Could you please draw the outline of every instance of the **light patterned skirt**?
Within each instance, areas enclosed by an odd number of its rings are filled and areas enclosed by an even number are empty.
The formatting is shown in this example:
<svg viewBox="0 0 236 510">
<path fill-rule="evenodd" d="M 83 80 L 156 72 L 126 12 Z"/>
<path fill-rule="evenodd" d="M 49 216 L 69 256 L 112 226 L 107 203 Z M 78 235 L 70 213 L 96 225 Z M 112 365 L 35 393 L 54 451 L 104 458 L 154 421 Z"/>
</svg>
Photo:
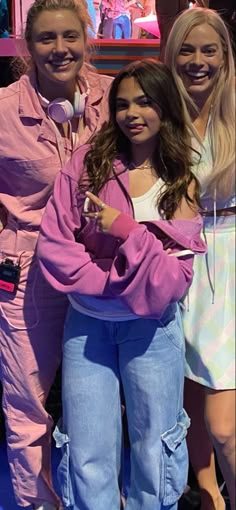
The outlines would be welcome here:
<svg viewBox="0 0 236 510">
<path fill-rule="evenodd" d="M 210 217 L 204 218 L 203 238 L 207 242 L 208 252 L 205 256 L 196 256 L 194 263 L 194 277 L 192 285 L 184 301 L 183 319 L 186 342 L 186 377 L 205 386 L 216 389 L 235 389 L 235 216 L 222 216 L 216 218 L 216 224 L 214 230 L 214 218 Z"/>
</svg>

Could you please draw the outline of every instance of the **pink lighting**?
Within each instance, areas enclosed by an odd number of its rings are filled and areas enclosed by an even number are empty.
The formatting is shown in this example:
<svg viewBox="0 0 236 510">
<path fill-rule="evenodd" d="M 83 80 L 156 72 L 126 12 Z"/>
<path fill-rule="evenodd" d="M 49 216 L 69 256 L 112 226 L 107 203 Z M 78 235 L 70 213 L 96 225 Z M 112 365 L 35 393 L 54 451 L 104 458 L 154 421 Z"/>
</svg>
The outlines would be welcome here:
<svg viewBox="0 0 236 510">
<path fill-rule="evenodd" d="M 150 33 L 155 36 L 159 38 L 160 38 L 160 32 L 157 18 L 156 14 L 154 14 L 150 13 L 148 16 L 144 17 L 136 18 L 138 19 L 134 20 L 134 24 Z"/>
</svg>

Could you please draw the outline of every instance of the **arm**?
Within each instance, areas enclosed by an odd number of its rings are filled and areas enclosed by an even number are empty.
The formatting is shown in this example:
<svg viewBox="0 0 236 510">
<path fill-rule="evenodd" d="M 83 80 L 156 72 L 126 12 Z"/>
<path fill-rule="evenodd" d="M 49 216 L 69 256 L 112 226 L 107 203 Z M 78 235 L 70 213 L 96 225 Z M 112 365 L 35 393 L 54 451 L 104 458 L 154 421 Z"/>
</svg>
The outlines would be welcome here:
<svg viewBox="0 0 236 510">
<path fill-rule="evenodd" d="M 136 4 L 136 0 L 128 0 L 130 1 L 126 2 L 125 6 L 128 8 L 129 8 L 135 5 Z"/>
<path fill-rule="evenodd" d="M 171 29 L 177 16 L 183 11 L 189 7 L 188 0 L 155 0 L 156 11 L 158 19 L 159 27 L 161 36 L 160 45 L 160 60 L 164 62 L 164 54 L 167 40 Z"/>
<path fill-rule="evenodd" d="M 163 248 L 163 244 L 153 233 L 149 232 L 147 227 L 143 225 L 135 226 L 133 219 L 121 214 L 114 222 L 112 232 L 116 236 L 122 232 L 127 238 L 120 247 L 119 256 L 112 266 L 110 273 L 110 287 L 113 293 L 120 296 L 126 303 L 133 312 L 140 316 L 148 317 L 149 316 L 161 317 L 169 304 L 179 301 L 187 291 L 192 282 L 193 274 L 193 265 L 194 253 L 204 253 L 205 247 L 200 240 L 201 221 L 197 220 L 185 220 L 186 226 L 183 221 L 174 220 L 174 225 L 177 229 L 177 222 L 181 223 L 178 228 L 181 230 L 184 227 L 195 232 L 194 238 L 199 237 L 199 241 L 195 244 L 191 238 L 185 246 L 192 250 L 192 254 L 185 255 L 183 258 L 171 257 Z"/>
<path fill-rule="evenodd" d="M 57 176 L 53 194 L 48 203 L 42 222 L 38 245 L 38 254 L 43 274 L 52 286 L 61 292 L 73 294 L 74 299 L 80 294 L 102 296 L 121 297 L 132 311 L 139 316 L 151 316 L 160 317 L 169 303 L 178 301 L 186 291 L 191 283 L 193 274 L 192 267 L 193 255 L 180 259 L 170 256 L 164 251 L 162 242 L 158 240 L 154 234 L 148 231 L 147 226 L 137 223 L 134 219 L 107 206 L 103 210 L 107 216 L 110 208 L 113 216 L 111 229 L 109 234 L 119 239 L 115 256 L 104 260 L 95 255 L 91 255 L 84 244 L 75 242 L 74 235 L 75 228 L 81 228 L 81 217 L 77 202 L 78 168 L 81 168 L 85 150 L 82 148 L 77 151 L 61 173 Z M 195 232 L 195 237 L 199 235 L 201 226 L 194 224 Z M 88 230 L 92 232 L 93 225 L 88 225 Z"/>
<path fill-rule="evenodd" d="M 102 3 L 102 8 L 105 9 L 112 9 L 112 5 L 110 1 L 103 0 Z"/>
<path fill-rule="evenodd" d="M 190 184 L 188 188 L 188 195 L 191 200 L 192 200 L 192 204 L 188 202 L 185 197 L 183 197 L 175 212 L 174 217 L 174 219 L 184 220 L 187 219 L 192 219 L 197 216 L 198 212 L 198 206 L 195 200 L 195 192 L 196 184 L 194 179 L 193 179 Z"/>
<path fill-rule="evenodd" d="M 81 219 L 76 196 L 77 198 L 78 179 L 70 177 L 66 172 L 73 165 L 73 161 L 69 161 L 65 168 L 65 172 L 60 172 L 57 177 L 55 182 L 53 194 L 47 205 L 45 213 L 42 220 L 38 244 L 38 255 L 41 269 L 45 277 L 54 288 L 63 293 L 74 293 L 92 295 L 103 295 L 106 291 L 106 286 L 109 273 L 104 269 L 102 269 L 93 261 L 94 257 L 86 251 L 85 246 L 81 243 L 75 241 L 75 231 L 81 229 Z"/>
<path fill-rule="evenodd" d="M 151 232 L 146 225 L 138 223 L 132 218 L 103 203 L 92 194 L 88 193 L 88 197 L 101 209 L 98 213 L 85 213 L 90 218 L 96 217 L 101 230 L 110 234 L 122 241 L 114 262 L 111 266 L 109 280 L 109 286 L 113 294 L 122 298 L 133 312 L 140 316 L 161 316 L 168 305 L 181 299 L 188 289 L 192 281 L 193 273 L 192 267 L 194 253 L 205 253 L 205 245 L 200 238 L 202 223 L 200 216 L 183 199 L 175 218 L 170 222 L 166 221 L 157 222 L 158 224 Z M 183 247 L 189 250 L 189 254 L 180 259 L 169 256 L 158 237 L 160 232 L 159 227 L 164 231 L 164 238 L 171 238 L 175 248 Z M 190 184 L 189 196 L 194 193 L 194 184 Z"/>
<path fill-rule="evenodd" d="M 114 259 L 110 258 L 104 268 L 102 259 L 96 258 L 86 251 L 86 247 L 81 243 L 76 243 L 74 237 L 74 228 L 80 228 L 81 224 L 79 211 L 74 199 L 77 182 L 64 173 L 60 173 L 56 179 L 54 192 L 49 202 L 42 222 L 38 245 L 38 254 L 42 271 L 46 278 L 53 287 L 62 292 L 72 294 L 75 300 L 80 294 L 100 296 L 120 297 L 136 315 L 146 317 L 161 317 L 168 305 L 179 300 L 187 290 L 192 282 L 193 272 L 192 267 L 193 255 L 189 255 L 182 259 L 171 257 L 164 251 L 162 242 L 158 240 L 154 234 L 148 231 L 147 226 L 139 224 L 132 218 L 124 214 L 118 214 L 112 224 L 111 234 L 120 240 Z"/>
</svg>

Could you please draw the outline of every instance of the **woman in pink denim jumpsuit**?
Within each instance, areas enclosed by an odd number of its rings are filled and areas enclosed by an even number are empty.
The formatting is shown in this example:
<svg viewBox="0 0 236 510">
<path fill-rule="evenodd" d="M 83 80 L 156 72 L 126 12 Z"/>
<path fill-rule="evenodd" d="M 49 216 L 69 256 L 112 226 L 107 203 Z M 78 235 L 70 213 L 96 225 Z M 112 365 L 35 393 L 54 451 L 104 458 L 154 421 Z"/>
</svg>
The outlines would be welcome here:
<svg viewBox="0 0 236 510">
<path fill-rule="evenodd" d="M 59 508 L 60 503 L 52 487 L 50 468 L 50 448 L 52 419 L 45 410 L 45 402 L 61 359 L 61 342 L 67 299 L 49 286 L 39 271 L 35 253 L 39 228 L 46 203 L 52 191 L 55 178 L 61 167 L 70 157 L 75 147 L 86 142 L 92 134 L 100 127 L 107 116 L 107 94 L 111 78 L 97 74 L 93 68 L 84 62 L 87 44 L 87 31 L 90 21 L 83 2 L 78 5 L 74 0 L 36 0 L 29 10 L 25 35 L 32 62 L 30 71 L 8 87 L 0 90 L 0 292 L 0 365 L 3 388 L 3 407 L 5 415 L 9 462 L 14 490 L 18 505 L 23 507 L 31 505 L 33 509 L 48 510 Z M 71 104 L 67 105 L 72 111 L 70 120 L 68 115 L 63 123 L 55 122 L 49 115 L 50 102 L 60 97 L 69 100 Z M 12 269 L 17 271 L 20 265 L 20 278 L 16 292 L 12 292 L 15 283 L 6 282 Z M 4 266 L 7 258 L 14 266 Z M 75 104 L 82 96 L 82 105 Z"/>
</svg>

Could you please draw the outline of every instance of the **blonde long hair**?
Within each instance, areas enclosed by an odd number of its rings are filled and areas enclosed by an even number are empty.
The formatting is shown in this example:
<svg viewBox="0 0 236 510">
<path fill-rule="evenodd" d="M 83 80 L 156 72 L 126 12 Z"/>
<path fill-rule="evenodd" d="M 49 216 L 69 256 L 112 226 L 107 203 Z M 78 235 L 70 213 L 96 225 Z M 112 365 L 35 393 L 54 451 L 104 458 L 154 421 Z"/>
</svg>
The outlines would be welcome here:
<svg viewBox="0 0 236 510">
<path fill-rule="evenodd" d="M 221 18 L 215 11 L 204 8 L 197 8 L 185 11 L 178 17 L 173 26 L 168 39 L 165 54 L 165 62 L 172 72 L 174 78 L 182 98 L 189 128 L 195 138 L 201 143 L 199 136 L 191 121 L 190 112 L 193 108 L 197 110 L 195 103 L 185 89 L 183 82 L 176 69 L 176 60 L 179 54 L 182 45 L 190 31 L 195 27 L 205 23 L 209 24 L 218 34 L 220 38 L 222 46 L 224 64 L 218 76 L 212 96 L 211 112 L 211 116 L 209 124 L 209 132 L 213 161 L 213 167 L 211 175 L 208 182 L 208 188 L 213 195 L 215 189 L 225 199 L 232 195 L 232 191 L 235 187 L 235 69 L 233 56 L 229 34 L 225 24 Z"/>
</svg>

